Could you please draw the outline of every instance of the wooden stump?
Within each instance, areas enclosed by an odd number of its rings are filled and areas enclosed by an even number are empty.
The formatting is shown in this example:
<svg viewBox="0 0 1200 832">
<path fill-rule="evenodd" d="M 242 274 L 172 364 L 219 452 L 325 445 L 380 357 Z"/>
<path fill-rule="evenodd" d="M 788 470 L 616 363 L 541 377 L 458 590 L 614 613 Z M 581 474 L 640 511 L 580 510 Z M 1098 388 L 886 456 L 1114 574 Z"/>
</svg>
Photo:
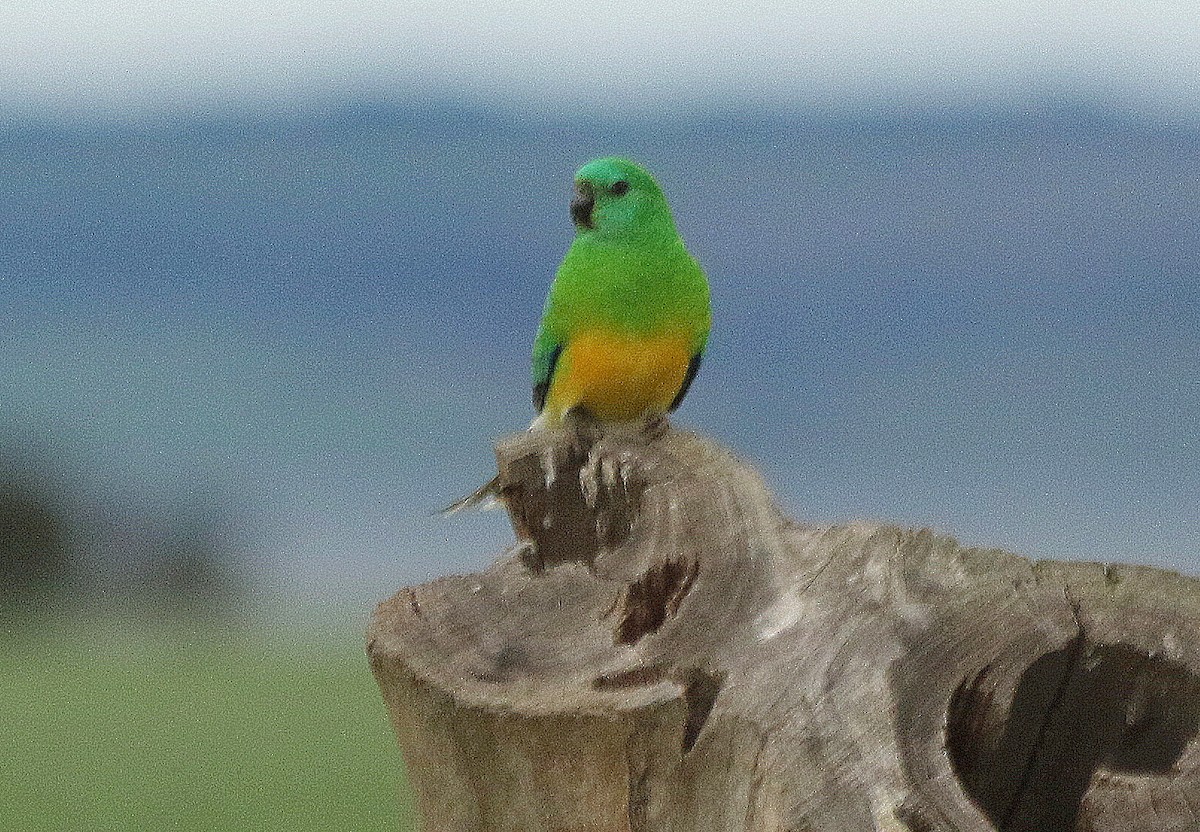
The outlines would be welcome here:
<svg viewBox="0 0 1200 832">
<path fill-rule="evenodd" d="M 367 649 L 401 746 L 426 832 L 720 830 L 975 832 L 1140 832 L 1200 829 L 1200 581 L 1148 568 L 1028 561 L 1001 550 L 964 547 L 948 536 L 880 524 L 805 525 L 783 517 L 756 472 L 706 439 L 669 429 L 658 436 L 582 438 L 571 430 L 522 434 L 498 446 L 499 480 L 519 543 L 486 571 L 404 589 L 377 608 Z"/>
</svg>

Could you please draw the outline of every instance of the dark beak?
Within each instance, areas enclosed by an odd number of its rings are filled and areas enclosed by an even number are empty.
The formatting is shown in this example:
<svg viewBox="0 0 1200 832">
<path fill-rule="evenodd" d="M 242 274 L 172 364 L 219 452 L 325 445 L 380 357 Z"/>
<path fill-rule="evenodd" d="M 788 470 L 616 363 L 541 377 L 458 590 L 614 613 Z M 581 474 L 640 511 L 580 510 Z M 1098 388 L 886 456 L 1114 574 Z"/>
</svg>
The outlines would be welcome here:
<svg viewBox="0 0 1200 832">
<path fill-rule="evenodd" d="M 593 229 L 592 213 L 594 208 L 594 195 L 590 185 L 586 183 L 576 183 L 575 188 L 575 193 L 570 205 L 570 212 L 572 220 L 577 227 Z"/>
</svg>

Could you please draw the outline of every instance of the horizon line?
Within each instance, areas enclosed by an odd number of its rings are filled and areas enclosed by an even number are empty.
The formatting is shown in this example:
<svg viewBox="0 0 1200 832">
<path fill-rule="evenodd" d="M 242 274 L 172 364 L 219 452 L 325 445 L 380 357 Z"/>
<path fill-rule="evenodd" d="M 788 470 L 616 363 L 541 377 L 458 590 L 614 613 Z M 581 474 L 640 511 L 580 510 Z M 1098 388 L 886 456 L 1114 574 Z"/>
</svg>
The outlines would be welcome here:
<svg viewBox="0 0 1200 832">
<path fill-rule="evenodd" d="M 511 99 L 499 104 L 480 101 L 468 96 L 383 96 L 364 94 L 353 96 L 299 96 L 266 102 L 255 99 L 221 100 L 198 105 L 184 101 L 131 107 L 94 106 L 38 108 L 0 104 L 0 135 L 43 132 L 168 130 L 191 127 L 218 129 L 225 126 L 265 126 L 340 121 L 347 126 L 421 120 L 429 126 L 469 121 L 493 127 L 568 129 L 631 128 L 652 124 L 669 125 L 805 124 L 824 123 L 833 128 L 863 124 L 904 126 L 913 124 L 1046 123 L 1048 127 L 1078 124 L 1200 129 L 1200 109 L 1135 106 L 1122 99 L 1086 94 L 1047 94 L 1018 99 L 1008 96 L 953 98 L 940 103 L 918 98 L 884 100 L 864 97 L 837 102 L 817 101 L 791 102 L 702 100 L 659 107 L 645 106 L 603 116 L 585 105 L 557 103 L 549 110 L 543 101 Z"/>
</svg>

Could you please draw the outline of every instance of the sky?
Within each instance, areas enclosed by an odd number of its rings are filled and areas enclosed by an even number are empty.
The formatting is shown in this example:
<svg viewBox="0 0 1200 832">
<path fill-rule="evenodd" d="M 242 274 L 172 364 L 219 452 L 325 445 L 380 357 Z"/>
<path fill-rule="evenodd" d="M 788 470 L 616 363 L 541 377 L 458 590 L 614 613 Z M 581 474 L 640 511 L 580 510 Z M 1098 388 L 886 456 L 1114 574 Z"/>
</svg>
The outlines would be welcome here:
<svg viewBox="0 0 1200 832">
<path fill-rule="evenodd" d="M 1200 14 L 1192 0 L 1149 2 L 1054 2 L 1013 0 L 985 3 L 873 0 L 810 3 L 774 2 L 740 5 L 734 14 L 726 3 L 513 2 L 477 3 L 466 0 L 386 4 L 368 0 L 188 0 L 92 0 L 88 2 L 9 0 L 0 6 L 0 108 L 21 114 L 136 113 L 164 108 L 267 107 L 348 95 L 458 97 L 486 103 L 616 115 L 648 108 L 695 108 L 736 95 L 742 103 L 839 106 L 993 102 L 1002 104 L 1055 95 L 1090 97 L 1137 109 L 1193 115 L 1200 112 Z"/>
</svg>

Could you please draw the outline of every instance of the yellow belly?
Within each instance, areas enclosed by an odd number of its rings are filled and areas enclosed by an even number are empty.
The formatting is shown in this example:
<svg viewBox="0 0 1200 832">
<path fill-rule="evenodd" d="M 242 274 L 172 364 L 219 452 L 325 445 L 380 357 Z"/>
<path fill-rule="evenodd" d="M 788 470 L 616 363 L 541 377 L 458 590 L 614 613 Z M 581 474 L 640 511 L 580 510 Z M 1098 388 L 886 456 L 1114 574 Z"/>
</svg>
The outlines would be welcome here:
<svg viewBox="0 0 1200 832">
<path fill-rule="evenodd" d="M 574 406 L 582 405 L 599 419 L 610 421 L 629 421 L 651 414 L 665 413 L 683 384 L 691 357 L 691 339 L 678 333 L 649 337 L 594 330 L 573 337 L 560 355 L 548 395 L 545 409 L 550 418 L 559 419 Z"/>
</svg>

